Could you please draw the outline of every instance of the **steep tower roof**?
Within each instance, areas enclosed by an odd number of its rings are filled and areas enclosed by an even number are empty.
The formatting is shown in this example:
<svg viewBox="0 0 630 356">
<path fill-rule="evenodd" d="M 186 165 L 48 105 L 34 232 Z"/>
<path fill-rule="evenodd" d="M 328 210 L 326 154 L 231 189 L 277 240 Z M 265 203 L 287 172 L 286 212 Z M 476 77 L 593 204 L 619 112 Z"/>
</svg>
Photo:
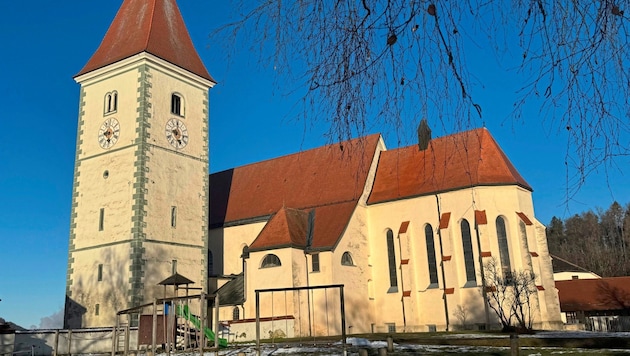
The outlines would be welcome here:
<svg viewBox="0 0 630 356">
<path fill-rule="evenodd" d="M 195 49 L 175 0 L 124 0 L 99 47 L 84 67 L 77 75 L 81 75 L 114 63 L 142 52 L 147 52 L 210 81 L 215 82 L 206 69 Z"/>
</svg>

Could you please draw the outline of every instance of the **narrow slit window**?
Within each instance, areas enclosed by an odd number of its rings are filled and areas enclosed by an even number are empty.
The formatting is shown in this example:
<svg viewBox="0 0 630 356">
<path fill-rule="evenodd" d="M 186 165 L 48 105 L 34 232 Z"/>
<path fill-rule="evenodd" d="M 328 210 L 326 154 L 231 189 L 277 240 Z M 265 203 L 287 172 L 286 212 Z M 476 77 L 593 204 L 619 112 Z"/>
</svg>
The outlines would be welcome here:
<svg viewBox="0 0 630 356">
<path fill-rule="evenodd" d="M 171 209 L 171 227 L 174 228 L 176 227 L 177 212 L 177 208 L 176 206 L 172 206 Z"/>
<path fill-rule="evenodd" d="M 117 92 L 114 91 L 112 94 L 112 110 L 110 111 L 117 111 Z"/>
<path fill-rule="evenodd" d="M 460 225 L 461 229 L 462 242 L 463 248 L 466 277 L 467 282 L 476 282 L 476 274 L 475 269 L 472 243 L 470 225 L 466 219 L 462 220 Z"/>
<path fill-rule="evenodd" d="M 430 284 L 438 284 L 438 276 L 436 258 L 434 240 L 433 230 L 431 225 L 427 224 L 425 227 L 425 235 L 427 252 L 427 256 L 429 276 Z"/>
<path fill-rule="evenodd" d="M 172 273 L 173 275 L 177 273 L 177 260 L 172 260 Z"/>
<path fill-rule="evenodd" d="M 95 314 L 97 317 L 100 313 L 100 304 L 96 304 L 95 307 Z"/>
<path fill-rule="evenodd" d="M 97 273 L 97 281 L 102 281 L 103 277 L 103 264 L 99 264 L 98 266 Z"/>
<path fill-rule="evenodd" d="M 318 272 L 320 271 L 320 267 L 319 254 L 313 254 L 312 256 L 311 254 L 312 262 L 312 272 Z"/>
<path fill-rule="evenodd" d="M 396 262 L 394 242 L 394 236 L 392 230 L 388 229 L 386 237 L 387 241 L 388 265 L 389 269 L 390 285 L 390 290 L 397 287 L 397 279 Z"/>
<path fill-rule="evenodd" d="M 508 243 L 506 230 L 505 221 L 503 217 L 499 216 L 496 220 L 497 240 L 498 238 L 499 255 L 504 279 L 510 278 L 511 268 Z"/>
<path fill-rule="evenodd" d="M 101 208 L 99 214 L 99 226 L 98 224 L 99 231 L 103 231 L 104 229 L 104 208 Z"/>
</svg>

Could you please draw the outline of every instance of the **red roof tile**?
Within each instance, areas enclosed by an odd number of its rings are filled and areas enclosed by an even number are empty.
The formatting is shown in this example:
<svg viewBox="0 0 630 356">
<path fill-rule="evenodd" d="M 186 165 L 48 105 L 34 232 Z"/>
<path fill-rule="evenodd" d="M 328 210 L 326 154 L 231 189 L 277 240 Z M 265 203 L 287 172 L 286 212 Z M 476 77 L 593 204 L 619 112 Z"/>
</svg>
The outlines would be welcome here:
<svg viewBox="0 0 630 356">
<path fill-rule="evenodd" d="M 482 128 L 443 137 L 432 140 L 427 150 L 419 151 L 416 145 L 386 151 L 381 154 L 374 186 L 368 201 L 370 204 L 436 193 L 480 185 L 501 185 L 516 184 L 526 189 L 533 190 L 521 176 L 486 129 Z"/>
<path fill-rule="evenodd" d="M 286 208 L 283 207 L 272 217 L 251 245 L 249 251 L 254 251 L 258 249 L 266 248 L 272 246 L 289 246 L 302 247 L 306 246 L 306 238 L 308 226 L 308 212 L 301 210 Z"/>
<path fill-rule="evenodd" d="M 256 163 L 216 173 L 210 175 L 210 211 L 209 222 L 211 227 L 268 216 L 275 213 L 285 206 L 297 209 L 306 209 L 346 202 L 357 202 L 361 196 L 367 179 L 367 175 L 380 138 L 377 134 L 339 144 L 329 145 L 274 159 Z"/>
<path fill-rule="evenodd" d="M 206 69 L 195 49 L 175 0 L 125 0 L 121 6 L 100 45 L 91 58 L 77 76 L 87 73 L 143 52 L 147 52 L 210 81 L 214 81 Z"/>
<path fill-rule="evenodd" d="M 295 209 L 281 208 L 279 212 L 271 218 L 250 246 L 250 251 L 264 250 L 291 246 L 298 248 L 306 248 L 309 225 L 309 212 Z M 339 239 L 342 235 L 350 219 L 356 205 L 355 200 L 350 202 L 321 206 L 311 210 L 314 215 L 312 230 L 312 241 L 309 248 L 316 250 L 326 250 L 334 248 Z"/>
<path fill-rule="evenodd" d="M 555 284 L 558 292 L 561 310 L 564 312 L 571 311 L 594 311 L 613 310 L 630 309 L 630 277 L 610 277 L 612 278 L 592 279 L 581 279 L 561 281 L 556 281 Z"/>
</svg>

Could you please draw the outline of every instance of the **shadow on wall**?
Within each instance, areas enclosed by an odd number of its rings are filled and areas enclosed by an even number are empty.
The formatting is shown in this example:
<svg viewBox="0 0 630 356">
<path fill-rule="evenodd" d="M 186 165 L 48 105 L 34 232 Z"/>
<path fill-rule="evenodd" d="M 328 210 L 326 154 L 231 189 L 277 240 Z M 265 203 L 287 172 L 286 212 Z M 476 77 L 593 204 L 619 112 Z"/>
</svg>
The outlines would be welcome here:
<svg viewBox="0 0 630 356">
<path fill-rule="evenodd" d="M 14 348 L 14 352 L 20 352 L 29 353 L 29 355 L 32 350 L 32 355 L 53 355 L 53 347 L 47 344 L 45 339 L 38 338 L 37 335 L 22 334 L 16 337 L 16 343 Z"/>
<path fill-rule="evenodd" d="M 64 324 L 64 329 L 79 329 L 83 327 L 82 323 L 83 317 L 86 314 L 87 310 L 86 308 L 67 296 L 66 297 L 65 301 Z"/>
</svg>

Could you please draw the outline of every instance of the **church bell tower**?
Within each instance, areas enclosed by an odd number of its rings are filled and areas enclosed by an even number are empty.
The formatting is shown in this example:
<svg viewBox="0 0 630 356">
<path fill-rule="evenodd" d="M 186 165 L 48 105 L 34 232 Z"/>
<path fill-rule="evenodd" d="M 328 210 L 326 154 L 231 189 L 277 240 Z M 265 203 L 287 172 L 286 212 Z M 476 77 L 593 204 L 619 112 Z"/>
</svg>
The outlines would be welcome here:
<svg viewBox="0 0 630 356">
<path fill-rule="evenodd" d="M 207 262 L 209 98 L 208 91 L 215 84 L 195 50 L 175 0 L 124 0 L 99 47 L 75 79 L 80 85 L 79 110 L 71 217 L 64 328 L 114 326 L 117 311 L 150 302 L 164 292 L 157 284 L 176 272 L 194 281 L 194 287 L 206 288 Z"/>
</svg>

